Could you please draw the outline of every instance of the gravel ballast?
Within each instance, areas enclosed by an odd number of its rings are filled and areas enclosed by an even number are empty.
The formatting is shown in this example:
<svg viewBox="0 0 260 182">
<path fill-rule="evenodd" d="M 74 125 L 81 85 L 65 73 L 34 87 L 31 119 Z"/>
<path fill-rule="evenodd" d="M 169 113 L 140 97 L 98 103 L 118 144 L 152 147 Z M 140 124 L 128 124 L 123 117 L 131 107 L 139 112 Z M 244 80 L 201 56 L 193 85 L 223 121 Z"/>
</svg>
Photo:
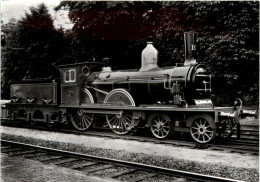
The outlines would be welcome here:
<svg viewBox="0 0 260 182">
<path fill-rule="evenodd" d="M 86 154 L 135 162 L 182 170 L 211 175 L 247 181 L 259 181 L 259 168 L 258 164 L 259 158 L 258 156 L 247 155 L 232 153 L 226 153 L 222 151 L 213 151 L 193 149 L 188 149 L 172 146 L 166 146 L 162 144 L 155 144 L 147 142 L 129 141 L 118 139 L 112 139 L 88 136 L 82 136 L 71 134 L 64 134 L 52 132 L 40 131 L 24 129 L 18 129 L 7 127 L 1 127 L 2 139 L 10 140 L 59 149 L 67 150 Z"/>
</svg>

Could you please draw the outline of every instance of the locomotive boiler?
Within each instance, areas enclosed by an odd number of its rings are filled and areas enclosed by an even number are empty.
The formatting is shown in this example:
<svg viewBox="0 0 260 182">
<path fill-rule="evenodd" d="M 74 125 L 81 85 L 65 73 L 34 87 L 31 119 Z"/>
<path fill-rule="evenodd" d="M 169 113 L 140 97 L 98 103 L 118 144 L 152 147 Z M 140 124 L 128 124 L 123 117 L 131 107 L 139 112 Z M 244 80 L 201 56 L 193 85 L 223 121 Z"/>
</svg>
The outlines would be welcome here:
<svg viewBox="0 0 260 182">
<path fill-rule="evenodd" d="M 11 94 L 12 102 L 7 104 L 11 118 L 29 122 L 33 124 L 37 121 L 45 122 L 51 127 L 53 123 L 70 121 L 77 130 L 86 130 L 95 124 L 95 119 L 101 120 L 104 115 L 105 121 L 112 131 L 118 134 L 126 134 L 136 130 L 141 127 L 149 128 L 154 136 L 161 139 L 169 136 L 174 132 L 189 132 L 191 136 L 196 142 L 205 143 L 212 141 L 215 137 L 217 133 L 224 136 L 231 136 L 234 126 L 244 114 L 254 115 L 255 112 L 241 111 L 242 102 L 239 98 L 235 107 L 214 107 L 210 99 L 211 85 L 211 76 L 204 65 L 196 63 L 194 56 L 195 46 L 195 41 L 194 32 L 186 32 L 184 35 L 185 47 L 185 62 L 173 66 L 160 68 L 158 65 L 158 52 L 154 47 L 152 42 L 148 42 L 146 47 L 143 51 L 141 57 L 142 64 L 140 69 L 124 70 L 113 70 L 109 67 L 108 58 L 104 59 L 105 66 L 98 62 L 88 62 L 56 66 L 60 73 L 60 80 L 40 81 L 35 80 L 11 84 Z"/>
</svg>

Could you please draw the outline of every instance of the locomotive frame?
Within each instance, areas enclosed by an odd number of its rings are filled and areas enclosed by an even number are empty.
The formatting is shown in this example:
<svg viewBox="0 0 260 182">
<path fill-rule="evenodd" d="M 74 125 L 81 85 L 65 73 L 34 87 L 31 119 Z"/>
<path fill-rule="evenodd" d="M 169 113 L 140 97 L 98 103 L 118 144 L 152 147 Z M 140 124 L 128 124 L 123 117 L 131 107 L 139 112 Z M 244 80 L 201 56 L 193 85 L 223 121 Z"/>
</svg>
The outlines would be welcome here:
<svg viewBox="0 0 260 182">
<path fill-rule="evenodd" d="M 157 65 L 157 51 L 150 45 L 146 46 L 149 48 L 148 53 L 142 54 L 142 68 L 139 70 L 122 70 L 114 71 L 107 65 L 101 68 L 102 64 L 97 62 L 90 62 L 62 65 L 56 67 L 60 72 L 60 79 L 52 80 L 29 80 L 11 84 L 11 103 L 6 104 L 11 119 L 29 122 L 33 125 L 37 122 L 43 122 L 50 126 L 57 122 L 63 123 L 70 121 L 76 129 L 84 131 L 90 128 L 93 124 L 96 116 L 105 116 L 106 121 L 111 130 L 116 133 L 122 135 L 134 131 L 140 127 L 144 127 L 149 128 L 154 136 L 160 139 L 170 136 L 172 132 L 189 132 L 194 141 L 201 143 L 207 143 L 213 140 L 217 134 L 227 137 L 231 136 L 235 125 L 243 115 L 255 115 L 256 112 L 241 110 L 242 104 L 241 100 L 237 99 L 234 107 L 214 107 L 207 94 L 211 91 L 211 77 L 207 72 L 204 66 L 196 63 L 193 56 L 194 42 L 194 32 L 189 32 L 185 34 L 185 63 L 170 67 L 160 68 Z"/>
</svg>

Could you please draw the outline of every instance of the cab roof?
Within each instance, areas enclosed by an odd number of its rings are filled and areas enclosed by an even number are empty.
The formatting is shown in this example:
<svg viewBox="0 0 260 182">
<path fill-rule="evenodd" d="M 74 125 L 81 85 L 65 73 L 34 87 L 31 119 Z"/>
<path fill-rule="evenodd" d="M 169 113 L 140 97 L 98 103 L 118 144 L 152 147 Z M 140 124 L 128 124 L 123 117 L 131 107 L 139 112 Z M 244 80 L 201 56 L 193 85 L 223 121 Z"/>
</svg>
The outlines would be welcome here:
<svg viewBox="0 0 260 182">
<path fill-rule="evenodd" d="M 55 66 L 55 68 L 59 68 L 66 67 L 76 66 L 90 64 L 101 64 L 99 65 L 103 64 L 99 62 L 82 62 L 80 63 L 69 64 L 59 65 Z"/>
</svg>

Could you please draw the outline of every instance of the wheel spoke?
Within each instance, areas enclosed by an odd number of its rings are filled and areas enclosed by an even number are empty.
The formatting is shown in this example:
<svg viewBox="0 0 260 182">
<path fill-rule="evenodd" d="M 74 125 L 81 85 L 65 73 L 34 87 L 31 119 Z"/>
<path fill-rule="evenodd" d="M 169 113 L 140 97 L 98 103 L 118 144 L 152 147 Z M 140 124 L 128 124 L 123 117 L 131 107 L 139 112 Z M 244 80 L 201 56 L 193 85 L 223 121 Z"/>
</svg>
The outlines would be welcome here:
<svg viewBox="0 0 260 182">
<path fill-rule="evenodd" d="M 88 124 L 88 125 L 91 124 L 91 119 L 93 119 L 88 116 L 84 114 L 82 115 L 85 120 Z"/>
<path fill-rule="evenodd" d="M 193 122 L 198 126 L 199 128 L 199 124 L 197 122 Z"/>
<path fill-rule="evenodd" d="M 120 119 L 119 128 L 123 130 L 123 123 L 122 118 Z"/>
<path fill-rule="evenodd" d="M 83 118 L 81 120 L 82 124 L 82 128 L 83 130 L 86 126 L 87 128 L 87 125 L 84 117 L 80 117 Z"/>
<path fill-rule="evenodd" d="M 207 122 L 208 121 L 204 120 L 202 122 L 203 124 L 201 125 L 205 127 L 207 123 Z"/>
<path fill-rule="evenodd" d="M 205 139 L 204 135 L 202 135 L 203 141 L 205 141 Z"/>
<path fill-rule="evenodd" d="M 128 129 L 127 128 L 126 123 L 124 122 L 122 122 L 124 127 L 124 130 Z M 124 119 L 123 118 L 123 120 L 124 120 Z"/>
<path fill-rule="evenodd" d="M 114 124 L 115 126 L 116 121 L 117 123 L 117 118 L 116 117 L 112 119 L 114 120 L 111 122 L 112 127 Z"/>
<path fill-rule="evenodd" d="M 89 123 L 88 119 L 83 115 L 83 116 L 82 120 L 86 128 L 87 126 L 88 128 Z"/>
<path fill-rule="evenodd" d="M 116 116 L 112 117 L 111 120 L 110 118 L 108 122 L 112 122 L 111 121 L 116 119 Z"/>
<path fill-rule="evenodd" d="M 213 133 L 213 131 L 208 130 L 204 130 L 206 131 L 204 132 Z"/>
<path fill-rule="evenodd" d="M 127 121 L 131 123 L 132 121 L 132 120 L 126 117 L 124 117 Z"/>
<path fill-rule="evenodd" d="M 198 134 L 198 139 L 200 139 L 201 135 L 202 134 Z"/>
<path fill-rule="evenodd" d="M 79 117 L 77 116 L 76 115 L 74 119 L 76 123 L 79 123 Z"/>
<path fill-rule="evenodd" d="M 205 132 L 205 136 L 209 139 L 212 138 L 206 133 Z"/>
<path fill-rule="evenodd" d="M 115 118 L 115 119 L 112 126 L 113 128 L 117 128 L 118 122 L 118 118 Z"/>
<path fill-rule="evenodd" d="M 80 128 L 83 129 L 82 117 L 79 117 Z"/>
<path fill-rule="evenodd" d="M 81 115 L 89 119 L 90 121 L 92 118 L 86 114 Z"/>
<path fill-rule="evenodd" d="M 123 122 L 127 129 L 127 126 L 130 126 L 131 123 L 127 122 L 124 117 L 123 119 L 122 117 Z"/>
<path fill-rule="evenodd" d="M 168 133 L 168 131 L 164 129 L 163 130 L 167 135 Z"/>
<path fill-rule="evenodd" d="M 206 129 L 210 127 L 210 125 L 206 126 L 205 125 L 205 129 Z"/>
<path fill-rule="evenodd" d="M 117 121 L 116 128 L 119 129 L 120 127 L 120 119 L 117 119 Z"/>
<path fill-rule="evenodd" d="M 194 136 L 199 133 L 198 131 L 194 133 L 191 134 Z"/>
<path fill-rule="evenodd" d="M 162 132 L 163 131 L 159 130 L 158 133 L 159 136 L 162 136 Z M 160 134 L 161 134 L 161 135 L 160 135 Z"/>
</svg>

